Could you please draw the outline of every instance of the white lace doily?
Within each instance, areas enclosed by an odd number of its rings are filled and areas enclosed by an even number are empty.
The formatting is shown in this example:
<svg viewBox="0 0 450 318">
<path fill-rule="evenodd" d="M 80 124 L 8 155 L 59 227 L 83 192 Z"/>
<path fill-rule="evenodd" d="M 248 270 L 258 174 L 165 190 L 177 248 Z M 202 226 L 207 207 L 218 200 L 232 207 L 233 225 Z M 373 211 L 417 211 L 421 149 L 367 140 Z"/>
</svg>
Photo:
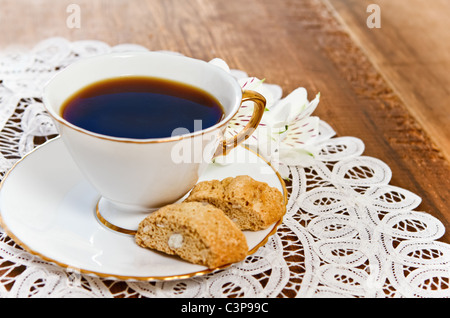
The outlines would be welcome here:
<svg viewBox="0 0 450 318">
<path fill-rule="evenodd" d="M 44 261 L 26 252 L 2 232 L 0 243 L 1 270 L 0 297 L 282 297 L 450 297 L 450 245 L 437 241 L 446 230 L 441 222 L 427 213 L 414 211 L 421 201 L 418 196 L 406 190 L 390 185 L 391 169 L 379 160 L 363 155 L 364 145 L 361 140 L 351 137 L 334 137 L 334 131 L 322 120 L 320 127 L 320 138 L 315 145 L 321 149 L 312 166 L 305 168 L 297 166 L 289 167 L 290 175 L 288 211 L 278 231 L 265 246 L 244 261 L 218 273 L 182 280 L 163 282 L 124 282 L 103 279 L 72 272 Z M 56 72 L 81 57 L 122 50 L 147 50 L 142 47 L 128 44 L 112 47 L 100 41 L 88 41 L 70 42 L 61 38 L 51 38 L 40 43 L 28 52 L 10 52 L 0 57 L 0 172 L 2 177 L 14 163 L 37 145 L 56 135 L 56 129 L 42 106 L 41 91 L 44 83 Z"/>
</svg>

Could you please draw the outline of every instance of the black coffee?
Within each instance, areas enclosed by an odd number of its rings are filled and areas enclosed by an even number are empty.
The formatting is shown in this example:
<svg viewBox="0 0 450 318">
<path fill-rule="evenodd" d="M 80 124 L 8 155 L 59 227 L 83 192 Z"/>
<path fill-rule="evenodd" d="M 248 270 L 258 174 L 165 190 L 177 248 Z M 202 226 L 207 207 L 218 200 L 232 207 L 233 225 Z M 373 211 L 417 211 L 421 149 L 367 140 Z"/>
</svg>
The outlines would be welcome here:
<svg viewBox="0 0 450 318">
<path fill-rule="evenodd" d="M 86 87 L 77 92 L 65 102 L 62 108 L 62 117 L 72 124 L 95 133 L 116 137 L 144 139 L 152 138 L 171 137 L 175 128 L 184 128 L 191 132 L 212 126 L 220 121 L 224 113 L 221 105 L 212 95 L 198 88 L 185 84 L 158 78 L 133 76 L 131 77 L 118 77 L 97 82 Z"/>
</svg>

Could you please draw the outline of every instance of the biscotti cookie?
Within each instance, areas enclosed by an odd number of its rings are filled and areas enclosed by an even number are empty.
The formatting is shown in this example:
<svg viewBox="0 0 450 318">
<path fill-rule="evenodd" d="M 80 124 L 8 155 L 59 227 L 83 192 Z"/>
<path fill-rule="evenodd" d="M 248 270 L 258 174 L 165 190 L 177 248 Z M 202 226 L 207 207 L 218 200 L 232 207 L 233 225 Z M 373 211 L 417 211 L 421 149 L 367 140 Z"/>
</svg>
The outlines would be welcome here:
<svg viewBox="0 0 450 318">
<path fill-rule="evenodd" d="M 264 182 L 257 181 L 246 175 L 226 178 L 221 181 L 217 180 L 205 181 L 198 183 L 192 190 L 185 202 L 207 202 L 224 211 L 229 218 L 236 223 L 241 230 L 250 230 L 255 231 L 264 229 L 281 218 L 285 212 L 284 198 L 280 191 Z"/>
<path fill-rule="evenodd" d="M 152 213 L 143 220 L 139 225 L 135 238 L 137 244 L 143 247 L 154 249 L 169 254 L 178 256 L 192 263 L 204 265 L 210 268 L 216 268 L 226 264 L 242 261 L 248 255 L 248 246 L 245 236 L 231 220 L 219 209 L 207 203 L 195 202 L 184 202 L 166 206 Z"/>
</svg>

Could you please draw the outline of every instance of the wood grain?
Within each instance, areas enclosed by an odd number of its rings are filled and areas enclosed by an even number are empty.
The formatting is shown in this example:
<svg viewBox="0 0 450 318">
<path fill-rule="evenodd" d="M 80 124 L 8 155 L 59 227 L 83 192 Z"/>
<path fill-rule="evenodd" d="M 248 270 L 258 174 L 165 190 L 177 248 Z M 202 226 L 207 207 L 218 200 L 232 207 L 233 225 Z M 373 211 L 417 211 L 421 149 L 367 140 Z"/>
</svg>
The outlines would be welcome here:
<svg viewBox="0 0 450 318">
<path fill-rule="evenodd" d="M 408 106 L 408 110 L 427 132 L 432 140 L 443 154 L 450 160 L 450 31 L 450 1 L 444 0 L 423 1 L 419 0 L 383 0 L 376 1 L 368 0 L 327 0 L 339 19 L 344 25 L 354 41 L 358 45 L 403 102 Z M 377 3 L 380 8 L 381 28 L 367 28 L 366 20 L 370 13 L 365 12 L 370 3 Z"/>
<path fill-rule="evenodd" d="M 382 43 L 386 48 L 379 56 L 391 52 L 396 62 L 391 73 L 381 71 L 374 54 L 367 53 L 371 48 L 364 48 L 349 31 L 351 24 L 345 25 L 336 15 L 336 10 L 323 0 L 226 0 L 49 0 L 0 0 L 0 50 L 13 46 L 32 46 L 41 40 L 51 36 L 61 36 L 71 40 L 98 39 L 113 45 L 128 42 L 140 44 L 154 50 L 171 50 L 205 60 L 220 57 L 227 61 L 231 67 L 241 69 L 252 75 L 282 86 L 285 94 L 300 86 L 305 87 L 311 96 L 321 92 L 321 102 L 315 114 L 327 122 L 342 136 L 354 136 L 363 140 L 366 146 L 365 155 L 376 157 L 388 164 L 394 173 L 391 184 L 417 193 L 423 200 L 418 210 L 427 211 L 441 220 L 447 229 L 443 241 L 450 242 L 450 167 L 437 140 L 441 138 L 435 128 L 441 125 L 429 117 L 418 114 L 407 95 L 419 96 L 416 92 L 432 92 L 441 80 L 430 78 L 419 87 L 411 81 L 403 90 L 392 85 L 400 78 L 406 78 L 414 72 L 423 74 L 423 65 L 410 60 L 411 50 L 396 47 L 403 35 L 384 41 L 376 35 L 366 40 L 376 47 Z M 75 1 L 81 8 L 81 29 L 71 29 L 66 26 L 67 6 Z M 434 54 L 427 52 L 430 63 L 435 63 L 445 52 Z M 397 5 L 409 6 L 409 0 L 396 0 Z M 357 1 L 348 1 L 357 8 Z M 389 26 L 386 19 L 381 28 Z M 447 73 L 435 64 L 443 75 Z M 406 46 L 408 42 L 404 39 L 401 45 Z M 408 62 L 411 68 L 403 67 Z M 432 101 L 437 104 L 438 97 Z"/>
</svg>

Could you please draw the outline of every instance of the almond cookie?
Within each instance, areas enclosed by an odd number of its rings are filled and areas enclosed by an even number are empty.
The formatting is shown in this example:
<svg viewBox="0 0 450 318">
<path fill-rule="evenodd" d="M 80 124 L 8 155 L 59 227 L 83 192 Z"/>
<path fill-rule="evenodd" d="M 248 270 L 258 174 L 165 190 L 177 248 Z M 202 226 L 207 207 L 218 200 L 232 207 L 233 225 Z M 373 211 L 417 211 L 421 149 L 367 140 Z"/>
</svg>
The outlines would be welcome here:
<svg viewBox="0 0 450 318">
<path fill-rule="evenodd" d="M 226 178 L 221 181 L 217 180 L 205 181 L 198 183 L 191 192 L 185 202 L 207 202 L 224 211 L 229 218 L 236 223 L 241 230 L 247 230 L 256 231 L 264 229 L 280 219 L 285 213 L 285 208 L 284 197 L 278 189 L 270 186 L 264 182 L 257 181 L 246 175 Z"/>
<path fill-rule="evenodd" d="M 213 268 L 244 260 L 248 253 L 248 246 L 245 236 L 231 220 L 224 215 L 223 211 L 209 204 L 200 202 L 184 202 L 166 206 L 152 213 L 143 220 L 139 225 L 135 238 L 137 244 L 143 247 L 157 250 L 172 255 L 176 255 L 189 262 Z"/>
</svg>

